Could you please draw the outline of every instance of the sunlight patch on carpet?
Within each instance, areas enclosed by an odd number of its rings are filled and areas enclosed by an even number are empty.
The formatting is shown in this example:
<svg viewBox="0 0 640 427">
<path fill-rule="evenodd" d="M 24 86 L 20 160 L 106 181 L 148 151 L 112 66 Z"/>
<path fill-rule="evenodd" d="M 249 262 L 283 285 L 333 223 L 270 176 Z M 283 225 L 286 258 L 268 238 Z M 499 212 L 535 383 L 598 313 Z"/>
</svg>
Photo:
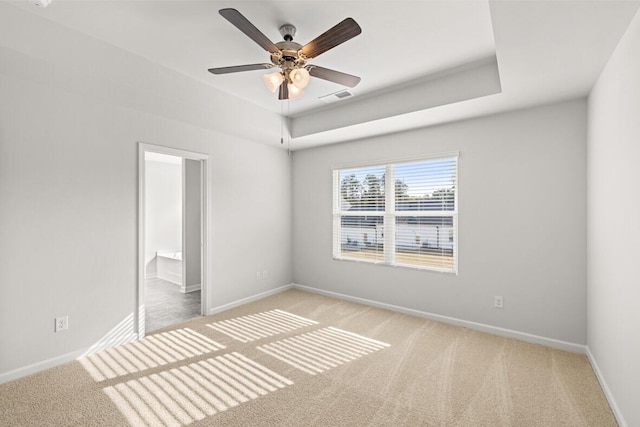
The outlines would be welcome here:
<svg viewBox="0 0 640 427">
<path fill-rule="evenodd" d="M 238 353 L 234 352 L 147 376 L 104 388 L 103 392 L 110 398 L 131 425 L 174 426 L 188 425 L 194 422 L 278 390 L 293 384 L 290 380 Z"/>
<path fill-rule="evenodd" d="M 389 344 L 336 328 L 328 327 L 257 347 L 257 349 L 309 374 L 314 375 L 362 357 L 390 346 Z"/>
<path fill-rule="evenodd" d="M 269 311 L 240 317 L 228 320 L 216 322 L 207 325 L 207 326 L 232 338 L 244 343 L 262 339 L 294 330 L 317 324 L 317 322 L 288 312 L 276 309 Z"/>
<path fill-rule="evenodd" d="M 97 382 L 142 371 L 148 369 L 224 349 L 224 345 L 220 344 L 201 334 L 189 328 L 184 328 L 147 336 L 141 340 L 115 347 L 92 354 L 78 360 Z"/>
</svg>

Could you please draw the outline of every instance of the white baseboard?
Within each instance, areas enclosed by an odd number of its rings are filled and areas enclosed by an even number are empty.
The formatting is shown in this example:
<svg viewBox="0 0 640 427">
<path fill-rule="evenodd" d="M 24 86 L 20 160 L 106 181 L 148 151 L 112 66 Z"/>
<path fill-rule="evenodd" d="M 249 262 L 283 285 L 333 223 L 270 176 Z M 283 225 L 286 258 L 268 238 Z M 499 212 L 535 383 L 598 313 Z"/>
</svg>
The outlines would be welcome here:
<svg viewBox="0 0 640 427">
<path fill-rule="evenodd" d="M 226 304 L 216 307 L 208 309 L 207 315 L 211 315 L 225 311 L 248 303 L 259 300 L 278 293 L 291 289 L 295 285 L 290 284 L 288 285 L 284 285 L 274 289 L 270 290 Z"/>
<path fill-rule="evenodd" d="M 32 374 L 69 362 L 77 359 L 85 353 L 87 349 L 82 349 L 42 361 L 26 366 L 7 372 L 0 374 L 0 384 L 7 382 Z"/>
<path fill-rule="evenodd" d="M 182 286 L 182 281 L 183 279 L 182 274 L 171 272 L 163 271 L 165 272 L 160 272 L 157 274 L 157 278 L 167 281 L 179 286 Z"/>
<path fill-rule="evenodd" d="M 99 342 L 88 348 L 79 350 L 42 361 L 7 372 L 0 374 L 0 384 L 24 377 L 35 373 L 67 363 L 108 348 L 127 343 L 137 339 L 137 335 L 133 333 L 116 340 L 111 340 L 103 342 Z"/>
<path fill-rule="evenodd" d="M 201 284 L 194 284 L 196 285 L 191 285 L 184 287 L 186 286 L 181 286 L 181 289 L 180 289 L 182 293 L 188 293 L 196 291 L 201 290 Z"/>
<path fill-rule="evenodd" d="M 620 410 L 610 389 L 607 384 L 601 371 L 595 359 L 588 346 L 586 348 L 586 354 L 589 361 L 595 373 L 597 379 L 602 389 L 619 426 L 620 427 L 629 427 L 625 420 Z"/>
<path fill-rule="evenodd" d="M 521 340 L 533 343 L 540 344 L 559 349 L 584 354 L 587 346 L 578 344 L 554 339 L 517 331 L 460 319 L 426 312 L 394 305 L 338 293 L 293 283 L 292 287 L 297 289 L 335 298 L 393 311 L 429 319 L 493 334 Z"/>
<path fill-rule="evenodd" d="M 72 361 L 97 351 L 103 350 L 110 347 L 128 342 L 137 338 L 137 334 L 133 334 L 124 338 L 124 341 L 111 342 L 98 348 L 94 346 L 90 348 L 86 348 L 62 355 L 0 374 L 0 384 L 7 382 Z M 209 315 L 217 313 L 273 295 L 287 290 L 292 288 L 293 284 L 289 284 L 245 298 L 217 307 L 208 310 Z"/>
<path fill-rule="evenodd" d="M 497 327 L 440 315 L 380 302 L 319 289 L 292 283 L 228 303 L 208 310 L 207 315 L 215 314 L 294 288 L 305 291 L 344 300 L 425 318 L 503 336 L 579 353 L 586 353 L 588 357 L 617 418 L 621 427 L 627 427 L 601 374 L 593 357 L 586 346 L 568 342 Z M 0 374 L 0 384 L 15 379 L 74 360 L 87 353 L 87 349 L 80 350 Z"/>
</svg>

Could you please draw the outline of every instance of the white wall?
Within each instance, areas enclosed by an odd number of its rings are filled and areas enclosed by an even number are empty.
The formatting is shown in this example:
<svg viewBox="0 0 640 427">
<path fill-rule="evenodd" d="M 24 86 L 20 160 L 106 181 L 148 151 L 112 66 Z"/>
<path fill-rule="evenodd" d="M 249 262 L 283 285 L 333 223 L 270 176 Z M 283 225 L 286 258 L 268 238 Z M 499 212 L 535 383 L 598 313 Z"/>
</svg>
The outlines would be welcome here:
<svg viewBox="0 0 640 427">
<path fill-rule="evenodd" d="M 640 271 L 637 264 L 640 256 L 640 124 L 640 13 L 636 15 L 589 96 L 588 164 L 588 346 L 613 401 L 622 425 L 640 426 L 640 364 Z"/>
<path fill-rule="evenodd" d="M 291 210 L 290 159 L 284 150 L 263 144 L 272 137 L 279 143 L 279 117 L 251 104 L 191 80 L 134 55 L 24 12 L 0 1 L 0 334 L 0 381 L 68 359 L 93 345 L 134 312 L 137 274 L 137 142 L 154 143 L 209 154 L 212 164 L 212 234 L 213 286 L 206 301 L 212 308 L 291 283 Z M 69 331 L 53 333 L 54 317 L 69 315 Z M 269 269 L 268 280 L 255 281 L 255 271 Z M 124 332 L 133 333 L 131 323 Z"/>
<path fill-rule="evenodd" d="M 328 291 L 580 344 L 586 344 L 586 99 L 392 135 L 295 152 L 293 164 L 293 278 L 295 283 Z M 379 159 L 424 155 L 459 150 L 459 275 L 332 260 L 332 167 Z M 503 295 L 505 308 L 501 310 L 493 308 L 493 295 Z"/>
<path fill-rule="evenodd" d="M 145 264 L 148 269 L 144 272 L 148 275 L 155 273 L 155 256 L 157 251 L 182 251 L 182 168 L 181 159 L 178 159 L 180 163 L 171 163 L 147 160 L 145 166 L 145 218 L 146 225 Z"/>
</svg>

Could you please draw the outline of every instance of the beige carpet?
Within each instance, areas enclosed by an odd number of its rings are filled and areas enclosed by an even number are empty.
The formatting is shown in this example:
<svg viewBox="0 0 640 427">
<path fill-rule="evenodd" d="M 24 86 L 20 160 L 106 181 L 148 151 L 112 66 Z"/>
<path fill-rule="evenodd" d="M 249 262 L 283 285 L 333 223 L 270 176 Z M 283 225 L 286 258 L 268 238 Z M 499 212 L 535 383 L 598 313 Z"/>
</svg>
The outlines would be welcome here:
<svg viewBox="0 0 640 427">
<path fill-rule="evenodd" d="M 617 425 L 585 356 L 562 351 L 427 320 L 292 290 L 217 315 L 199 318 L 155 333 L 145 339 L 0 386 L 0 426 L 220 425 L 225 426 L 611 426 Z"/>
</svg>

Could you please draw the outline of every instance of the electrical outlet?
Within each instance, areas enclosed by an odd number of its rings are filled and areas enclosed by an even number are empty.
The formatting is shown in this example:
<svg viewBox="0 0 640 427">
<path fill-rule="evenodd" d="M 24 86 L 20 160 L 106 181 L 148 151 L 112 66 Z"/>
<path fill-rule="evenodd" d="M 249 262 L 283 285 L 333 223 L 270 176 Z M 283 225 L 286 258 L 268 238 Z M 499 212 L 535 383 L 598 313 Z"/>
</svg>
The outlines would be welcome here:
<svg viewBox="0 0 640 427">
<path fill-rule="evenodd" d="M 257 272 L 256 273 L 256 280 L 261 280 L 261 272 L 259 271 Z"/>
<path fill-rule="evenodd" d="M 65 316 L 61 317 L 55 318 L 55 332 L 59 332 L 61 331 L 68 330 L 68 316 Z"/>
<path fill-rule="evenodd" d="M 267 270 L 263 270 L 262 275 L 262 279 L 267 279 L 268 275 L 268 271 Z"/>
<path fill-rule="evenodd" d="M 504 308 L 504 304 L 503 297 L 501 296 L 494 296 L 494 307 L 497 308 L 501 309 Z"/>
</svg>

